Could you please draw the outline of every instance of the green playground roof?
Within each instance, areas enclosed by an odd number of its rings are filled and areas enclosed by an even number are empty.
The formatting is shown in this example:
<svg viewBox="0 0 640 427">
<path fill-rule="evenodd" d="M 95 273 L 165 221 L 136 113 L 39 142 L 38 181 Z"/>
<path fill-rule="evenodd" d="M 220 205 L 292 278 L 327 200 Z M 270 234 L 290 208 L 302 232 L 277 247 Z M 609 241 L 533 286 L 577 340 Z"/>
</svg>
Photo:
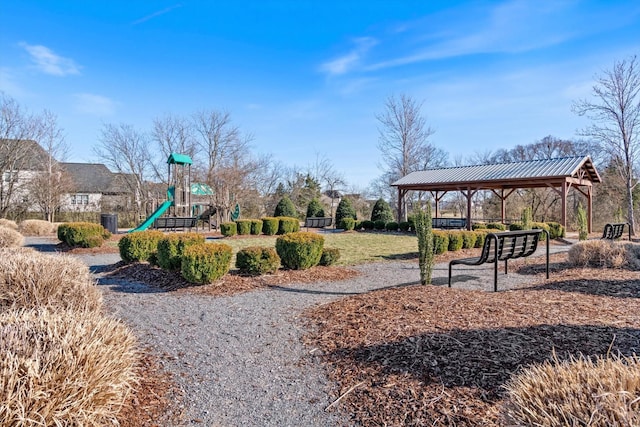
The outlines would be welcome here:
<svg viewBox="0 0 640 427">
<path fill-rule="evenodd" d="M 209 185 L 202 183 L 191 183 L 191 193 L 194 195 L 205 196 L 214 194 L 213 190 Z"/>
<path fill-rule="evenodd" d="M 182 165 L 187 164 L 191 165 L 192 164 L 192 160 L 188 155 L 175 153 L 171 153 L 167 161 L 168 164 L 177 164 Z"/>
</svg>

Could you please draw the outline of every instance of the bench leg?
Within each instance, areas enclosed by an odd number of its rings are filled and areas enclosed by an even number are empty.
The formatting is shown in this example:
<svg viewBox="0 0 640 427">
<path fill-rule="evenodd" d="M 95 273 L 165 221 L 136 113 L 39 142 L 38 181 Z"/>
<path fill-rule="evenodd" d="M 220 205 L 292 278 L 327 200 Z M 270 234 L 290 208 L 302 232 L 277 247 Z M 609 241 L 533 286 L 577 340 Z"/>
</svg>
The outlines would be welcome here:
<svg viewBox="0 0 640 427">
<path fill-rule="evenodd" d="M 448 282 L 448 287 L 451 288 L 451 282 L 452 270 L 452 266 L 453 265 L 449 264 Z"/>
<path fill-rule="evenodd" d="M 498 272 L 498 257 L 496 254 L 494 264 L 494 292 L 497 292 L 497 288 Z"/>
</svg>

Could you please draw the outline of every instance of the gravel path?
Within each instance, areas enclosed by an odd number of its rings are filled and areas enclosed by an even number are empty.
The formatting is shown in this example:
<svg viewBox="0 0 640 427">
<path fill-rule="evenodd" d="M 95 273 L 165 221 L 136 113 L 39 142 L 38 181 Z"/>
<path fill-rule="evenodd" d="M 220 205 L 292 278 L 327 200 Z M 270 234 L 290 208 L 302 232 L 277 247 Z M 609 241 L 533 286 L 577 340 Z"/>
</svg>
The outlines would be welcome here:
<svg viewBox="0 0 640 427">
<path fill-rule="evenodd" d="M 417 262 L 383 262 L 355 267 L 364 274 L 347 281 L 291 285 L 260 290 L 229 297 L 214 297 L 184 293 L 161 292 L 140 284 L 118 281 L 95 274 L 104 292 L 105 303 L 110 310 L 133 328 L 142 343 L 154 348 L 165 368 L 173 374 L 185 397 L 181 404 L 184 408 L 184 425 L 231 426 L 316 426 L 349 425 L 333 411 L 326 412 L 325 408 L 331 403 L 328 392 L 330 386 L 313 350 L 303 346 L 300 340 L 305 331 L 299 316 L 306 308 L 346 296 L 382 288 L 417 284 L 419 279 Z M 479 268 L 455 268 L 456 287 L 491 289 L 493 271 L 489 265 Z M 118 255 L 78 255 L 93 269 L 120 261 Z M 435 265 L 434 284 L 447 286 L 447 263 Z M 535 279 L 510 272 L 508 282 L 516 286 Z M 26 243 L 47 250 L 44 240 L 30 238 Z M 504 277 L 499 277 L 500 287 L 507 282 Z M 567 250 L 562 245 L 553 251 Z"/>
</svg>

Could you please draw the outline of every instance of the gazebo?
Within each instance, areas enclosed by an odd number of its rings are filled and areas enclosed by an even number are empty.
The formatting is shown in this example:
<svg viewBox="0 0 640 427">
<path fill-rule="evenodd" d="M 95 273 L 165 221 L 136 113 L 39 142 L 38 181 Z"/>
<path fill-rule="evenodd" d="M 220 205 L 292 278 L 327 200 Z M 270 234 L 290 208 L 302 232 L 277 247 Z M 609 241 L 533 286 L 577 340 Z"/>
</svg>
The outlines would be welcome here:
<svg viewBox="0 0 640 427">
<path fill-rule="evenodd" d="M 562 203 L 561 223 L 566 229 L 567 215 L 567 194 L 572 187 L 587 198 L 587 208 L 588 230 L 592 232 L 592 206 L 593 184 L 600 183 L 601 179 L 589 156 L 583 156 L 483 165 L 455 167 L 412 172 L 391 184 L 398 188 L 398 217 L 404 218 L 403 201 L 407 191 L 429 191 L 435 199 L 435 218 L 439 215 L 439 203 L 443 196 L 452 191 L 460 191 L 467 199 L 467 229 L 471 230 L 471 199 L 480 190 L 491 190 L 501 201 L 501 218 L 504 223 L 506 213 L 505 204 L 507 198 L 517 189 L 538 188 L 551 188 L 560 195 Z"/>
</svg>

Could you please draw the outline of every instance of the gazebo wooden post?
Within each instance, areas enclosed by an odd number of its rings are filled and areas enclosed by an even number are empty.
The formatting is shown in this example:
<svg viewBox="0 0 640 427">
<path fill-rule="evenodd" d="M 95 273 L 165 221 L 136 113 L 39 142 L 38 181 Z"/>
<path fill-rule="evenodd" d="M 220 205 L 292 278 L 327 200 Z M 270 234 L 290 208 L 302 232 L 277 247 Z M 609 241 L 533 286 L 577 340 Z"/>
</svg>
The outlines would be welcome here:
<svg viewBox="0 0 640 427">
<path fill-rule="evenodd" d="M 561 217 L 561 223 L 565 230 L 567 229 L 567 196 L 568 190 L 566 181 L 563 181 L 561 185 L 561 210 L 562 208 Z"/>
<path fill-rule="evenodd" d="M 398 188 L 398 222 L 402 222 L 402 221 L 406 220 L 406 218 L 404 210 L 404 198 L 406 194 L 407 190 L 404 190 L 399 187 Z"/>
<path fill-rule="evenodd" d="M 461 193 L 466 197 L 467 201 L 467 217 L 466 226 L 467 230 L 471 231 L 472 227 L 471 220 L 471 200 L 473 196 L 478 191 L 476 190 L 472 191 L 470 187 L 467 187 L 467 190 L 460 190 Z"/>
<path fill-rule="evenodd" d="M 588 224 L 588 232 L 591 233 L 592 231 L 592 195 L 593 187 L 588 185 L 587 190 L 587 197 L 588 201 L 587 204 L 588 214 L 587 218 Z"/>
</svg>

